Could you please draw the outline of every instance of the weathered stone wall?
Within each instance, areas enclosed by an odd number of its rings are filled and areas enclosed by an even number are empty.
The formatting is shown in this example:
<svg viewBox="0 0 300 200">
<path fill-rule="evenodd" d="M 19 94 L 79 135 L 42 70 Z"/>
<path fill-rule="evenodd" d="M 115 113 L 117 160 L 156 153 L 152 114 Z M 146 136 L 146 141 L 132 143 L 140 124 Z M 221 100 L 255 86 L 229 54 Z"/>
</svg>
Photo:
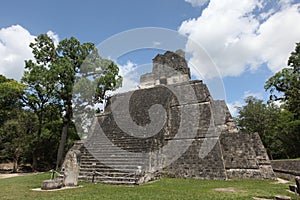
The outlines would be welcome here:
<svg viewBox="0 0 300 200">
<path fill-rule="evenodd" d="M 209 151 L 208 155 L 202 158 L 200 154 L 200 148 L 203 144 L 204 138 L 199 139 L 195 139 L 191 146 L 188 149 L 181 157 L 163 170 L 163 173 L 167 175 L 172 177 L 185 178 L 210 179 L 227 179 L 226 172 L 224 166 L 220 145 L 219 141 L 212 141 L 218 139 L 214 138 L 210 138 L 208 143 L 216 143 L 212 150 Z"/>
<path fill-rule="evenodd" d="M 275 177 L 271 167 L 269 159 L 258 134 L 254 133 L 239 133 L 233 124 L 232 118 L 224 101 L 213 101 L 206 86 L 202 81 L 191 81 L 186 83 L 176 84 L 169 86 L 159 86 L 116 95 L 111 98 L 106 109 L 107 114 L 99 118 L 102 129 L 111 143 L 127 151 L 137 153 L 142 152 L 147 154 L 149 158 L 149 162 L 145 164 L 143 170 L 153 173 L 157 171 L 172 177 L 188 177 L 202 179 L 254 178 L 261 179 Z M 140 138 L 131 135 L 125 130 L 130 130 L 132 123 L 125 123 L 126 127 L 120 128 L 116 121 L 112 112 L 112 107 L 116 110 L 120 111 L 119 115 L 123 116 L 125 121 L 130 120 L 137 125 L 142 127 L 151 123 L 149 112 L 152 106 L 160 104 L 166 112 L 166 118 L 162 128 L 159 132 L 150 137 Z M 181 134 L 180 138 L 175 138 L 179 131 L 181 122 L 186 123 L 192 123 L 182 115 L 182 111 L 187 107 L 198 110 L 200 116 L 196 124 L 191 124 L 185 128 Z M 170 160 L 169 156 L 174 156 L 163 151 L 162 148 L 170 142 L 171 140 L 173 144 L 171 151 L 177 152 L 183 146 L 190 142 L 190 146 L 172 163 L 166 163 L 166 160 Z M 196 131 L 195 135 L 191 136 L 192 131 Z M 207 152 L 203 151 L 203 148 L 208 148 Z M 129 108 L 123 106 L 129 104 Z M 197 97 L 193 99 L 193 94 Z M 213 145 L 211 149 L 209 145 Z"/>
<path fill-rule="evenodd" d="M 199 112 L 199 120 L 197 124 L 193 124 L 185 129 L 182 137 L 174 142 L 173 151 L 177 151 L 182 148 L 181 145 L 185 145 L 190 142 L 192 143 L 185 152 L 175 161 L 168 166 L 164 168 L 163 173 L 169 176 L 182 178 L 214 179 L 226 179 L 226 174 L 224 166 L 220 144 L 218 140 L 218 133 L 217 128 L 219 120 L 217 120 L 217 116 L 214 115 L 214 106 L 209 92 L 205 84 L 200 81 L 192 81 L 187 85 L 181 85 L 181 91 L 188 91 L 189 87 L 192 87 L 195 92 L 196 97 L 195 101 L 189 101 L 187 105 L 181 105 L 177 103 L 171 103 L 172 110 L 176 108 L 184 109 L 184 107 L 194 105 Z M 179 123 L 179 120 L 173 120 L 174 124 L 170 124 L 171 130 L 171 136 L 177 134 L 178 129 L 174 129 L 174 125 Z M 184 98 L 189 99 L 193 99 L 188 94 L 183 93 Z M 196 134 L 192 137 L 191 131 L 196 131 Z M 214 145 L 211 149 L 205 145 Z M 167 135 L 164 140 L 170 140 Z M 173 113 L 170 117 L 174 117 Z"/>
<path fill-rule="evenodd" d="M 185 58 L 178 54 L 170 51 L 168 51 L 163 54 L 158 54 L 153 60 L 153 73 L 157 76 L 155 77 L 160 77 L 162 74 L 166 76 L 166 77 L 170 77 L 174 75 L 174 70 L 179 72 L 182 74 L 187 74 L 189 79 L 190 79 L 190 69 L 189 69 L 186 61 Z M 170 69 L 173 69 L 171 72 Z"/>
<path fill-rule="evenodd" d="M 170 102 L 176 102 L 176 98 L 173 96 L 171 91 L 167 88 L 162 86 L 151 88 L 138 90 L 115 96 L 111 98 L 108 106 L 106 109 L 107 112 L 110 112 L 106 117 L 105 119 L 101 119 L 101 126 L 106 136 L 110 139 L 112 143 L 128 151 L 137 152 L 148 152 L 158 148 L 163 145 L 163 138 L 168 128 L 168 124 L 173 124 L 172 129 L 179 126 L 173 121 L 177 119 L 178 111 L 173 112 L 174 117 L 170 117 Z M 156 104 L 159 104 L 165 109 L 167 114 L 166 121 L 161 129 L 154 136 L 148 137 L 145 134 L 145 138 L 139 138 L 131 135 L 123 131 L 130 130 L 133 122 L 134 123 L 139 126 L 145 126 L 151 123 L 150 117 L 148 112 L 151 107 Z M 116 122 L 113 113 L 110 113 L 111 105 L 116 110 L 120 111 L 116 114 L 123 117 L 124 117 L 124 126 L 122 130 Z M 129 104 L 128 108 L 123 106 Z M 129 114 L 127 112 L 129 108 Z M 132 123 L 128 121 L 132 121 Z"/>
<path fill-rule="evenodd" d="M 168 51 L 164 54 L 158 54 L 153 60 L 153 68 L 151 73 L 147 73 L 141 76 L 140 81 L 140 87 L 143 88 L 149 88 L 153 87 L 157 85 L 169 85 L 178 83 L 187 82 L 190 80 L 190 69 L 189 69 L 182 50 L 177 50 L 176 53 Z"/>
<path fill-rule="evenodd" d="M 300 160 L 272 160 L 271 163 L 272 167 L 274 171 L 278 177 L 286 178 L 292 180 L 294 180 L 295 176 L 300 176 Z"/>
<path fill-rule="evenodd" d="M 220 141 L 223 153 L 224 163 L 228 178 L 254 178 L 258 179 L 271 178 L 275 178 L 271 165 L 266 152 L 259 136 L 257 133 L 230 133 L 226 132 L 221 134 Z"/>
</svg>

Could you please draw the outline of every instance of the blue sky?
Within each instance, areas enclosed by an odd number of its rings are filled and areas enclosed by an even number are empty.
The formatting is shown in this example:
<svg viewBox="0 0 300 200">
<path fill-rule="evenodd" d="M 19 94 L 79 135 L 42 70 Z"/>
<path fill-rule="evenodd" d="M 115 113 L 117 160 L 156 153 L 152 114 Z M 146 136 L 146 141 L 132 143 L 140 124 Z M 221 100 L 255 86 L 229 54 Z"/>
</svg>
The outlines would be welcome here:
<svg viewBox="0 0 300 200">
<path fill-rule="evenodd" d="M 234 115 L 236 111 L 233 106 L 240 106 L 246 96 L 253 95 L 267 100 L 268 95 L 263 88 L 265 81 L 277 71 L 284 67 L 291 51 L 293 51 L 296 42 L 300 42 L 300 0 L 253 0 L 249 1 L 233 0 L 155 0 L 149 1 L 139 0 L 115 1 L 117 0 L 106 1 L 100 0 L 74 1 L 39 1 L 35 0 L 21 1 L 12 0 L 1 3 L 0 10 L 0 73 L 12 78 L 19 80 L 22 75 L 24 67 L 24 60 L 32 58 L 31 51 L 28 45 L 38 34 L 47 33 L 58 41 L 73 36 L 82 42 L 91 42 L 98 44 L 117 34 L 134 28 L 153 27 L 166 28 L 178 32 L 186 37 L 185 50 L 191 54 L 187 60 L 197 67 L 208 86 L 213 85 L 216 76 L 223 81 L 227 103 Z M 128 54 L 117 61 L 123 73 L 134 70 L 141 64 L 150 63 L 155 54 L 162 51 L 152 50 L 145 50 L 140 52 Z M 203 48 L 216 65 L 220 75 L 216 75 L 198 55 L 191 41 L 197 42 Z"/>
</svg>

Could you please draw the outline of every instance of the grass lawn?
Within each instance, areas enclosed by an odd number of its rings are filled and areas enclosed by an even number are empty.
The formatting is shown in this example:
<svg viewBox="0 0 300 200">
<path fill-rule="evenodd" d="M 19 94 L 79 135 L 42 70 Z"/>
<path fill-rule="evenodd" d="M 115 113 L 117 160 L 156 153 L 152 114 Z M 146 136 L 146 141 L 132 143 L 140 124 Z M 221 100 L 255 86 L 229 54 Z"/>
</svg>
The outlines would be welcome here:
<svg viewBox="0 0 300 200">
<path fill-rule="evenodd" d="M 81 183 L 83 188 L 69 189 L 58 191 L 33 191 L 29 189 L 40 187 L 42 181 L 50 178 L 50 174 L 39 174 L 37 175 L 28 175 L 4 179 L 0 179 L 0 199 L 51 199 L 55 200 L 66 199 L 84 200 L 103 199 L 107 200 L 112 199 L 129 200 L 139 199 L 143 200 L 148 199 L 168 199 L 173 200 L 178 199 L 200 199 L 204 200 L 209 199 L 220 199 L 224 200 L 231 199 L 252 199 L 252 197 L 273 198 L 277 195 L 284 195 L 294 197 L 294 195 L 286 191 L 288 188 L 288 184 L 275 184 L 275 181 L 242 180 L 230 180 L 226 181 L 185 179 L 176 179 L 164 178 L 158 181 L 135 187 L 105 185 L 101 184 Z M 213 190 L 216 188 L 234 188 L 240 190 L 240 192 L 220 192 Z"/>
</svg>

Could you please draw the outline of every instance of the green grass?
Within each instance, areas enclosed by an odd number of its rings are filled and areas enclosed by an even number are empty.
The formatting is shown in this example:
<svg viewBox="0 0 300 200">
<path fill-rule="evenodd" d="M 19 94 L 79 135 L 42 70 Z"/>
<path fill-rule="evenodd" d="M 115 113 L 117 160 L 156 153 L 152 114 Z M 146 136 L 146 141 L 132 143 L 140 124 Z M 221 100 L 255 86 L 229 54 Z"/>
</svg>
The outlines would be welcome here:
<svg viewBox="0 0 300 200">
<path fill-rule="evenodd" d="M 187 179 L 176 179 L 164 178 L 158 181 L 139 186 L 132 187 L 124 186 L 116 186 L 99 184 L 81 183 L 82 188 L 70 189 L 58 191 L 31 191 L 30 189 L 40 187 L 42 181 L 50 178 L 50 174 L 40 174 L 38 175 L 30 175 L 5 179 L 0 179 L 0 199 L 51 199 L 55 200 L 70 199 L 81 200 L 85 199 L 89 200 L 98 199 L 103 199 L 107 200 L 112 199 L 132 200 L 139 199 L 143 200 L 150 199 L 168 199 L 173 200 L 180 199 L 220 199 L 224 200 L 231 199 L 252 199 L 253 196 L 268 198 L 273 198 L 277 195 L 284 195 L 294 197 L 294 195 L 286 191 L 288 188 L 288 184 L 274 184 L 275 181 L 243 180 L 235 180 L 221 181 L 211 180 L 207 181 L 203 180 Z M 218 192 L 213 189 L 218 188 L 227 188 L 232 187 L 241 190 L 247 191 L 242 193 Z"/>
</svg>

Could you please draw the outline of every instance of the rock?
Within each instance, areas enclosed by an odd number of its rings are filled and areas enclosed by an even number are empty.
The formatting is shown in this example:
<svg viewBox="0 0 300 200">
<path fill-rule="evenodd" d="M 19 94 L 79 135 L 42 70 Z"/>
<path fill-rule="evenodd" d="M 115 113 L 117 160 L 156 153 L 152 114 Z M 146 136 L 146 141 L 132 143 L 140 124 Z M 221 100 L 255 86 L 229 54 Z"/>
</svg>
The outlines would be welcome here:
<svg viewBox="0 0 300 200">
<path fill-rule="evenodd" d="M 292 200 L 292 198 L 287 196 L 276 196 L 275 199 L 278 200 Z"/>
<path fill-rule="evenodd" d="M 47 190 L 58 189 L 62 187 L 63 183 L 61 179 L 56 179 L 52 180 L 46 180 L 42 182 L 41 189 L 43 190 Z"/>
</svg>

